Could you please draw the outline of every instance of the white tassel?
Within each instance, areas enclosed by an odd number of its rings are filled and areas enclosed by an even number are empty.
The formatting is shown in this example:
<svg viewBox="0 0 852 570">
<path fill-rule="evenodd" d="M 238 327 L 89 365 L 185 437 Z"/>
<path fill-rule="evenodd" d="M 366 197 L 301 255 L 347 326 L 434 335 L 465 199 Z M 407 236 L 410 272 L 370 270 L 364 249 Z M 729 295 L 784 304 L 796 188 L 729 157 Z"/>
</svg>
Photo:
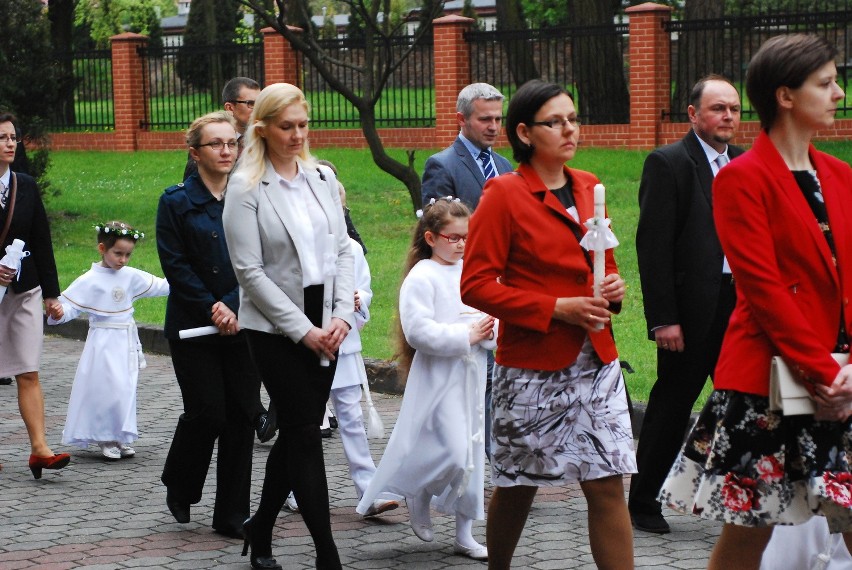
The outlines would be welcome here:
<svg viewBox="0 0 852 570">
<path fill-rule="evenodd" d="M 367 404 L 368 410 L 367 435 L 368 439 L 381 439 L 385 438 L 385 430 L 383 422 L 379 414 L 374 405 L 370 392 L 368 381 L 365 376 L 362 382 L 362 386 Z"/>
</svg>

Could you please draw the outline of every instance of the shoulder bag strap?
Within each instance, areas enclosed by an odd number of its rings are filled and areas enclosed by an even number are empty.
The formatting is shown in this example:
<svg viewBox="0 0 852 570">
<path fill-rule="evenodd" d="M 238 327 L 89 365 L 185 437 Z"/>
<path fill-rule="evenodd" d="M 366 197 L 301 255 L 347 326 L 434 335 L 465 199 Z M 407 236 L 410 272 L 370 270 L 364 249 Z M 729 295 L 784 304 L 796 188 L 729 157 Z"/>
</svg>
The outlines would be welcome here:
<svg viewBox="0 0 852 570">
<path fill-rule="evenodd" d="M 14 172 L 10 172 L 11 175 L 10 194 L 6 219 L 2 232 L 0 232 L 0 247 L 4 243 L 9 231 L 15 205 L 17 181 L 16 180 L 16 175 Z"/>
</svg>

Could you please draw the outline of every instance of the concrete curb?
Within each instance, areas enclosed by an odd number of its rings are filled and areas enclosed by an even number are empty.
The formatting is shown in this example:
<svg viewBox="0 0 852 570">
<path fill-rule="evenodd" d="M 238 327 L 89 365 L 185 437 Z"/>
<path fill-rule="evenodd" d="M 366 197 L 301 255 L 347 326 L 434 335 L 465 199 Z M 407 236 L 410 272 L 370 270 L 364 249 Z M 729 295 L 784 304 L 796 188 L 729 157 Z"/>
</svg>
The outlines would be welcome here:
<svg viewBox="0 0 852 570">
<path fill-rule="evenodd" d="M 401 396 L 404 391 L 404 383 L 398 378 L 396 362 L 378 359 L 364 358 L 370 390 L 382 393 Z M 162 327 L 142 324 L 138 326 L 140 340 L 146 352 L 170 356 L 169 344 L 164 336 Z M 87 318 L 81 317 L 61 325 L 47 326 L 45 320 L 45 329 L 48 334 L 84 341 L 87 336 L 89 327 Z M 634 438 L 638 438 L 645 411 L 645 403 L 633 402 L 631 420 Z"/>
</svg>

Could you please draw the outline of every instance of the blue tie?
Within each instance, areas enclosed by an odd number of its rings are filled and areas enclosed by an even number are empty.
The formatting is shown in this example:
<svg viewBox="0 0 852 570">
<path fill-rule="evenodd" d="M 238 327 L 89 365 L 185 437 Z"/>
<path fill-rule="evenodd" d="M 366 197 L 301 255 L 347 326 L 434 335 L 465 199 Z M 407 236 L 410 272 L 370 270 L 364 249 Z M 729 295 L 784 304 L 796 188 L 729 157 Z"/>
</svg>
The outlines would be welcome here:
<svg viewBox="0 0 852 570">
<path fill-rule="evenodd" d="M 486 181 L 496 176 L 496 173 L 493 165 L 491 161 L 491 154 L 490 150 L 485 149 L 479 153 L 478 158 L 482 163 L 484 177 Z"/>
</svg>

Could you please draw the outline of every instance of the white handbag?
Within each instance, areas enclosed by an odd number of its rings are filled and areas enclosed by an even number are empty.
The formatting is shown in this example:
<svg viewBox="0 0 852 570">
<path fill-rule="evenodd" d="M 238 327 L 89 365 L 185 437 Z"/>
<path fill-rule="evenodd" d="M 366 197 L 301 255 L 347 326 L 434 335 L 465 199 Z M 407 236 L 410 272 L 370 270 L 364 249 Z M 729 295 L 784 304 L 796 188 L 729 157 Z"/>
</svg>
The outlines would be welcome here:
<svg viewBox="0 0 852 570">
<path fill-rule="evenodd" d="M 781 410 L 784 415 L 797 415 L 814 414 L 816 410 L 815 404 L 803 383 L 798 380 L 780 356 L 773 356 L 771 364 L 769 394 L 769 410 Z M 841 367 L 849 364 L 849 353 L 832 353 L 832 357 L 836 360 Z"/>
</svg>

